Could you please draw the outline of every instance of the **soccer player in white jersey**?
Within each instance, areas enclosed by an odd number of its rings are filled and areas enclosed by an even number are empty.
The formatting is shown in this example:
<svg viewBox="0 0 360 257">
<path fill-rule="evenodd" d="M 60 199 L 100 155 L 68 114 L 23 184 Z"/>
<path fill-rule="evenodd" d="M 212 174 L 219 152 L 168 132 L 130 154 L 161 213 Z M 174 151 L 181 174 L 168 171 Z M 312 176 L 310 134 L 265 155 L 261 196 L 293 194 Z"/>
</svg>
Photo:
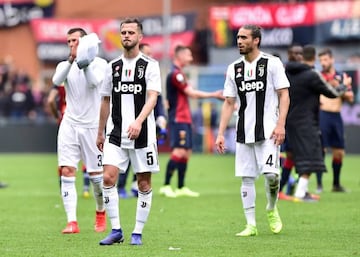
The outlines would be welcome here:
<svg viewBox="0 0 360 257">
<path fill-rule="evenodd" d="M 265 188 L 267 200 L 266 210 L 271 231 L 276 234 L 282 230 L 282 224 L 276 204 L 278 199 L 279 181 L 279 160 L 280 146 L 283 142 L 285 137 L 285 123 L 290 101 L 288 91 L 289 83 L 280 59 L 260 51 L 261 35 L 261 28 L 255 25 L 244 25 L 238 30 L 237 39 L 237 45 L 242 56 L 237 60 L 228 66 L 224 88 L 225 101 L 222 108 L 221 117 L 216 144 L 219 153 L 224 153 L 226 149 L 224 135 L 226 127 L 233 112 L 235 103 L 239 102 L 237 111 L 238 117 L 237 124 L 235 164 L 235 175 L 242 178 L 242 184 L 240 190 L 247 225 L 245 229 L 236 236 L 253 236 L 257 235 L 255 215 L 255 202 L 256 198 L 255 181 L 262 173 L 265 178 Z"/>
<path fill-rule="evenodd" d="M 120 29 L 122 44 L 125 52 L 118 58 L 113 60 L 109 63 L 108 68 L 101 92 L 102 98 L 97 143 L 98 148 L 103 151 L 104 157 L 103 161 L 104 169 L 104 183 L 103 192 L 106 211 L 111 223 L 112 231 L 106 238 L 100 241 L 100 245 L 110 245 L 124 241 L 123 233 L 120 222 L 119 205 L 119 197 L 117 191 L 116 184 L 119 171 L 125 171 L 130 161 L 138 181 L 138 194 L 135 226 L 131 236 L 131 245 L 141 245 L 143 228 L 148 218 L 152 202 L 151 174 L 159 171 L 158 154 L 156 142 L 156 127 L 153 109 L 156 104 L 158 96 L 161 92 L 161 83 L 160 70 L 158 62 L 140 52 L 139 44 L 142 39 L 142 25 L 138 19 L 128 18 L 121 22 Z M 105 140 L 104 130 L 110 111 L 111 104 L 111 118 L 114 126 Z"/>
<path fill-rule="evenodd" d="M 100 90 L 105 74 L 107 63 L 103 58 L 96 57 L 85 67 L 79 66 L 77 62 L 77 51 L 81 37 L 85 36 L 86 32 L 81 28 L 71 28 L 67 34 L 67 41 L 70 51 L 68 60 L 59 63 L 53 76 L 53 84 L 58 85 L 64 83 L 66 94 L 66 108 L 58 133 L 58 164 L 61 168 L 61 189 L 63 202 L 68 222 L 66 228 L 61 232 L 67 234 L 78 233 L 80 232 L 77 220 L 76 210 L 77 206 L 77 194 L 75 185 L 76 171 L 80 159 L 83 161 L 87 168 L 91 181 L 93 185 L 94 197 L 96 201 L 96 211 L 95 232 L 102 232 L 106 230 L 106 218 L 102 194 L 103 173 L 102 160 L 102 154 L 97 148 L 95 143 L 97 134 L 99 112 L 101 99 Z"/>
</svg>

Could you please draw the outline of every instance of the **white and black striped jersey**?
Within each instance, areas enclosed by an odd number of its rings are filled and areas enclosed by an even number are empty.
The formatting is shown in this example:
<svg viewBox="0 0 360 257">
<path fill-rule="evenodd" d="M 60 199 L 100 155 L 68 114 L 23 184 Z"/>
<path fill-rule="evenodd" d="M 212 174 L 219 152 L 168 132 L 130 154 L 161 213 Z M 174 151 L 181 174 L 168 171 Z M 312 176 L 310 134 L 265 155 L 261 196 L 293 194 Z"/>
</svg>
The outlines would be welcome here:
<svg viewBox="0 0 360 257">
<path fill-rule="evenodd" d="M 134 149 L 143 148 L 151 144 L 156 143 L 156 126 L 153 110 L 143 123 L 139 137 L 135 140 L 129 140 L 127 130 L 130 124 L 134 121 L 141 111 L 147 100 L 147 90 L 153 90 L 161 93 L 161 78 L 159 65 L 157 61 L 140 53 L 138 56 L 132 59 L 126 59 L 123 55 L 118 58 L 113 60 L 109 63 L 101 92 L 101 96 L 111 96 L 112 105 L 111 110 L 111 117 L 114 127 L 110 133 L 109 142 L 123 148 Z"/>
<path fill-rule="evenodd" d="M 264 140 L 270 138 L 272 132 L 276 125 L 278 118 L 278 108 L 279 102 L 276 90 L 289 87 L 290 85 L 288 80 L 282 63 L 279 58 L 273 56 L 262 52 L 259 55 L 252 63 L 247 62 L 243 56 L 228 66 L 224 88 L 223 96 L 228 97 L 236 97 L 238 105 L 237 113 L 238 117 L 236 128 L 237 130 L 237 142 L 242 143 L 252 143 Z"/>
</svg>

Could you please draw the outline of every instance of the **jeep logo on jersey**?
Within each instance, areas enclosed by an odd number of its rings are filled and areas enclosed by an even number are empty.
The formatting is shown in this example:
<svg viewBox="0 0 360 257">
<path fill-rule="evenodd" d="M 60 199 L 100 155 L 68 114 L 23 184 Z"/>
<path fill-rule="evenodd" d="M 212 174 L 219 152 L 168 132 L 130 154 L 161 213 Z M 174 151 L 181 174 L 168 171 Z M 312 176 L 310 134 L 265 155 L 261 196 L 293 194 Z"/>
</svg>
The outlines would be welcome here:
<svg viewBox="0 0 360 257">
<path fill-rule="evenodd" d="M 243 92 L 260 91 L 264 90 L 264 83 L 261 81 L 241 81 L 241 86 L 237 89 L 239 89 L 239 91 Z"/>
<path fill-rule="evenodd" d="M 119 93 L 119 92 L 125 94 L 137 94 L 142 93 L 142 86 L 140 84 L 126 83 L 122 83 L 120 81 L 116 87 L 114 87 L 114 92 Z"/>
</svg>

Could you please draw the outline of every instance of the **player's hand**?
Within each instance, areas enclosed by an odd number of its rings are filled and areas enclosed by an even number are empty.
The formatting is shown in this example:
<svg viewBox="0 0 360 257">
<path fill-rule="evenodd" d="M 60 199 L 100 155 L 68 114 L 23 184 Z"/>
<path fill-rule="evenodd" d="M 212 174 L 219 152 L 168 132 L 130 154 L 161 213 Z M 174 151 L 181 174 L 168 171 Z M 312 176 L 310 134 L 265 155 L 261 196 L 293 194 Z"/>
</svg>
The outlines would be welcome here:
<svg viewBox="0 0 360 257">
<path fill-rule="evenodd" d="M 137 139 L 141 131 L 141 123 L 138 121 L 136 120 L 132 123 L 131 123 L 127 131 L 128 135 L 128 138 L 132 140 L 133 140 Z"/>
<path fill-rule="evenodd" d="M 68 57 L 68 61 L 72 64 L 76 58 L 76 49 L 77 49 L 74 45 L 70 50 L 69 56 Z"/>
<path fill-rule="evenodd" d="M 68 56 L 68 61 L 72 64 L 76 58 L 77 54 L 77 45 L 72 45 L 70 48 L 70 52 Z"/>
<path fill-rule="evenodd" d="M 226 150 L 225 143 L 225 141 L 224 136 L 220 135 L 218 135 L 215 143 L 217 151 L 222 154 L 224 154 Z"/>
<path fill-rule="evenodd" d="M 223 90 L 219 90 L 214 92 L 214 97 L 220 100 L 225 100 L 225 97 L 223 95 Z"/>
<path fill-rule="evenodd" d="M 281 145 L 284 142 L 285 138 L 285 128 L 282 126 L 277 125 L 272 133 L 271 138 L 274 139 L 274 143 L 277 145 Z"/>
<path fill-rule="evenodd" d="M 98 148 L 101 152 L 103 152 L 103 148 L 105 140 L 105 138 L 103 134 L 99 135 L 98 135 L 96 140 L 96 144 Z"/>
<path fill-rule="evenodd" d="M 343 75 L 343 84 L 347 87 L 348 91 L 351 91 L 352 89 L 352 77 L 348 75 L 348 74 L 344 72 Z"/>
</svg>

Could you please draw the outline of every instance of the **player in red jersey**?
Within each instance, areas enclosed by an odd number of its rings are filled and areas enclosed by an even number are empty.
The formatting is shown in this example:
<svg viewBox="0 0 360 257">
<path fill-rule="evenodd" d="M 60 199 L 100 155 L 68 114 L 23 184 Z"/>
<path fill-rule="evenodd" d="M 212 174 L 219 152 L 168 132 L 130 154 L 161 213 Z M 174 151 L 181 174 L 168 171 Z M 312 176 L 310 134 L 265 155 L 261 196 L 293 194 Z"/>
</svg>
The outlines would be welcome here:
<svg viewBox="0 0 360 257">
<path fill-rule="evenodd" d="M 179 196 L 198 197 L 199 193 L 191 190 L 185 186 L 185 176 L 187 168 L 187 164 L 192 152 L 192 120 L 189 102 L 189 98 L 211 98 L 224 99 L 221 90 L 213 92 L 207 92 L 194 89 L 188 82 L 187 78 L 182 69 L 190 64 L 193 59 L 191 50 L 185 46 L 178 46 L 175 48 L 173 65 L 171 70 L 167 77 L 166 83 L 167 93 L 167 101 L 169 105 L 168 112 L 170 143 L 172 150 L 170 158 L 167 165 L 165 180 L 164 184 L 160 189 L 160 194 L 165 196 L 174 198 Z M 176 169 L 178 172 L 178 185 L 174 192 L 170 184 L 171 177 Z"/>
<path fill-rule="evenodd" d="M 347 81 L 343 81 L 343 74 L 335 69 L 335 60 L 331 49 L 327 48 L 321 51 L 318 55 L 321 67 L 322 67 L 322 77 L 335 88 L 342 84 L 342 83 L 346 85 L 348 89 L 341 97 L 335 98 L 329 98 L 322 95 L 320 97 L 320 126 L 323 146 L 325 150 L 331 149 L 332 157 L 333 183 L 332 188 L 332 192 L 346 192 L 346 189 L 341 185 L 340 180 L 341 170 L 345 153 L 345 137 L 344 126 L 341 114 L 341 109 L 344 102 L 353 103 L 354 101 L 354 94 L 351 87 L 352 79 L 346 74 Z M 322 173 L 318 173 L 317 176 L 318 191 L 322 192 Z"/>
</svg>

